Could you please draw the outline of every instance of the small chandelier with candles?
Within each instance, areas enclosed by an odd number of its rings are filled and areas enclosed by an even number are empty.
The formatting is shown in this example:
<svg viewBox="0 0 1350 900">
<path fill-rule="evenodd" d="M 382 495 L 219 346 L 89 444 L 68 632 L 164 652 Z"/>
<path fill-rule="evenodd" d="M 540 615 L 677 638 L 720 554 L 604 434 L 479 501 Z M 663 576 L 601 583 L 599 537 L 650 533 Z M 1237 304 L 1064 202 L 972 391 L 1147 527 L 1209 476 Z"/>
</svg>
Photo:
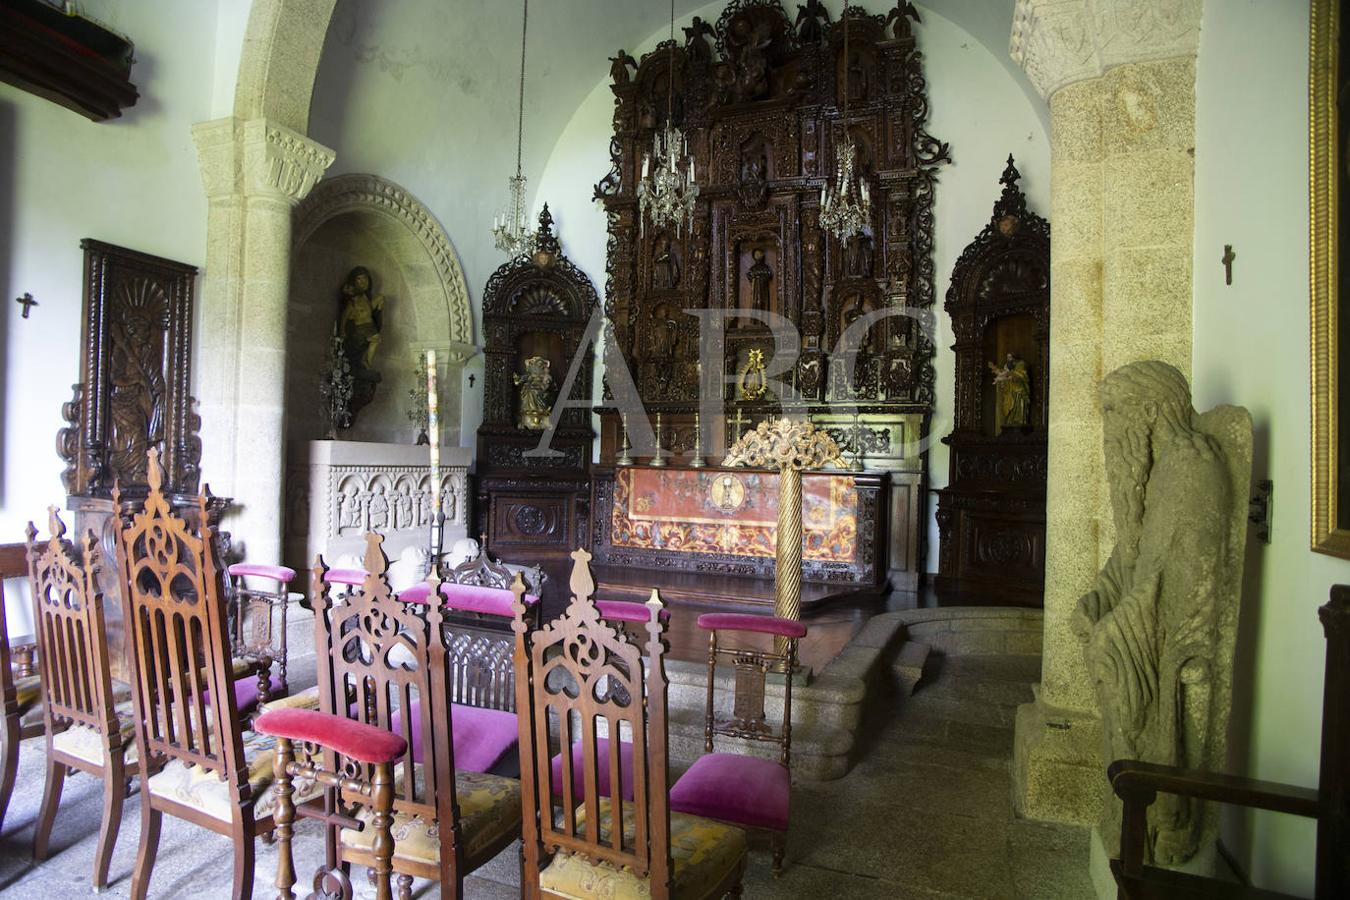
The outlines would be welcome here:
<svg viewBox="0 0 1350 900">
<path fill-rule="evenodd" d="M 843 135 L 836 147 L 836 160 L 833 178 L 822 187 L 821 192 L 819 221 L 824 229 L 842 242 L 854 236 L 862 234 L 870 227 L 871 217 L 870 187 L 859 171 L 856 147 L 849 131 L 848 106 L 849 97 L 848 76 L 850 67 L 849 44 L 848 1 L 846 0 L 841 21 L 844 30 L 843 51 L 844 70 L 842 91 L 843 95 L 842 113 Z"/>
<path fill-rule="evenodd" d="M 642 174 L 636 190 L 643 233 L 648 220 L 656 228 L 673 227 L 678 235 L 686 224 L 692 225 L 699 189 L 696 183 L 693 158 L 689 156 L 686 137 L 674 124 L 673 105 L 673 85 L 675 74 L 674 5 L 671 1 L 667 115 L 664 128 L 654 134 L 652 153 L 643 157 Z"/>
<path fill-rule="evenodd" d="M 535 243 L 535 235 L 529 224 L 526 192 L 527 180 L 522 173 L 523 117 L 523 103 L 526 55 L 526 33 L 528 17 L 528 0 L 523 1 L 521 54 L 518 105 L 518 124 L 516 174 L 508 180 L 509 198 L 507 209 L 494 217 L 493 233 L 496 248 L 514 257 L 532 253 Z"/>
</svg>

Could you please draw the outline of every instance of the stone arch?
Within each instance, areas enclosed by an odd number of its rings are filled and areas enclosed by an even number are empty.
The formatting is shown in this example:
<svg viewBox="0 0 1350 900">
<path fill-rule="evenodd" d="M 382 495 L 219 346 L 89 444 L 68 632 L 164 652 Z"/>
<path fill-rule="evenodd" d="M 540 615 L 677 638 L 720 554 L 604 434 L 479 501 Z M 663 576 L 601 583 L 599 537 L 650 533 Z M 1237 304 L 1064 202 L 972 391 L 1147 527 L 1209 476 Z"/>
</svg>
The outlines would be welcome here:
<svg viewBox="0 0 1350 900">
<path fill-rule="evenodd" d="M 253 0 L 244 37 L 235 92 L 234 116 L 243 121 L 262 118 L 307 135 L 311 99 L 320 59 L 336 0 Z"/>
<path fill-rule="evenodd" d="M 408 267 L 409 287 L 418 299 L 419 309 L 428 313 L 425 322 L 419 315 L 419 324 L 426 328 L 425 341 L 458 345 L 465 351 L 473 344 L 473 329 L 468 290 L 461 263 L 444 229 L 426 206 L 394 182 L 370 174 L 348 174 L 321 181 L 294 212 L 292 253 L 307 242 L 322 226 L 341 216 L 353 215 L 376 216 L 390 224 L 391 240 L 397 241 L 401 236 L 414 239 L 425 255 L 430 265 Z"/>
</svg>

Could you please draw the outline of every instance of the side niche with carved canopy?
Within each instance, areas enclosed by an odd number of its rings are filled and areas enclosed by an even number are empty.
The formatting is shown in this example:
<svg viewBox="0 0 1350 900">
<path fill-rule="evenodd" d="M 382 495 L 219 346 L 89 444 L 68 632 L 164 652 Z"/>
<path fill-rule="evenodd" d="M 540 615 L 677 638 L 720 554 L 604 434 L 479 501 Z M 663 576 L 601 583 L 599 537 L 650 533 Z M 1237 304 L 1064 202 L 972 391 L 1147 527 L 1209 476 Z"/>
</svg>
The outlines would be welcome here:
<svg viewBox="0 0 1350 900">
<path fill-rule="evenodd" d="M 540 563 L 552 578 L 561 574 L 569 551 L 582 542 L 588 525 L 590 464 L 594 437 L 590 424 L 593 349 L 587 342 L 587 328 L 600 303 L 592 282 L 562 252 L 547 205 L 540 214 L 534 253 L 515 257 L 497 269 L 486 284 L 483 303 L 485 369 L 483 422 L 477 433 L 476 533 L 487 535 L 487 545 L 502 560 L 532 566 Z M 533 455 L 551 422 L 550 414 L 574 365 L 575 371 L 567 397 L 574 405 L 563 412 L 548 440 L 549 454 Z M 545 588 L 546 604 L 554 591 Z"/>
<path fill-rule="evenodd" d="M 940 541 L 938 593 L 978 595 L 982 602 L 1040 605 L 1043 593 L 1050 328 L 1050 225 L 1029 209 L 1018 183 L 1021 177 L 1010 156 L 1000 181 L 1004 188 L 987 225 L 957 260 L 945 306 L 955 335 L 955 429 L 942 440 L 951 447 L 949 487 L 937 491 Z"/>
<path fill-rule="evenodd" d="M 795 18 L 779 0 L 731 0 L 713 24 L 695 17 L 682 43 L 664 41 L 639 61 L 621 52 L 610 61 L 615 101 L 610 170 L 595 187 L 608 219 L 606 313 L 648 413 L 662 412 L 661 443 L 677 465 L 693 460 L 695 405 L 717 376 L 700 357 L 700 321 L 727 319 L 722 357 L 722 416 L 702 418 L 704 452 L 718 458 L 742 432 L 783 408 L 809 417 L 872 467 L 892 472 L 891 575 L 895 586 L 913 587 L 919 577 L 923 451 L 934 394 L 933 347 L 918 325 L 934 301 L 933 206 L 937 170 L 950 160 L 948 146 L 926 132 L 928 109 L 923 58 L 915 38 L 919 12 L 905 0 L 879 16 L 853 6 L 839 22 L 817 0 L 796 6 Z M 642 218 L 636 189 L 655 134 L 665 126 L 668 93 L 673 99 L 671 114 L 687 140 L 699 193 L 691 221 L 678 228 L 657 227 Z M 871 193 L 871 217 L 863 233 L 841 241 L 821 226 L 821 194 L 835 167 L 836 147 L 846 134 L 857 148 L 861 177 Z M 601 461 L 617 458 L 622 429 L 616 412 L 602 413 Z M 842 335 L 858 320 L 873 321 L 854 348 L 837 346 Z M 781 399 L 757 389 L 765 369 L 785 385 Z M 770 321 L 791 323 L 798 337 L 780 348 Z"/>
</svg>

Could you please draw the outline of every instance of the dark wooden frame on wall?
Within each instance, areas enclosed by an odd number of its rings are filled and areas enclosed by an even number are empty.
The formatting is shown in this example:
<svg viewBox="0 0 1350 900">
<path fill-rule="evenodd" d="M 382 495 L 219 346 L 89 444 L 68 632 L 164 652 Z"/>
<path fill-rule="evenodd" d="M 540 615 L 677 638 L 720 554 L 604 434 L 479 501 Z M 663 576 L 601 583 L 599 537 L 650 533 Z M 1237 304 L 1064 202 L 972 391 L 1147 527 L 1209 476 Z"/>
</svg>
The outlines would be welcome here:
<svg viewBox="0 0 1350 900">
<path fill-rule="evenodd" d="M 96 122 L 119 117 L 123 109 L 135 105 L 139 94 L 129 76 L 135 59 L 132 41 L 77 13 L 72 15 L 44 0 L 7 0 L 0 8 L 0 80 L 68 108 Z"/>
<path fill-rule="evenodd" d="M 937 522 L 940 530 L 939 573 L 935 586 L 943 601 L 1041 606 L 1044 589 L 1047 443 L 1050 336 L 1050 225 L 1045 219 L 1029 211 L 1018 183 L 1020 176 L 1011 156 L 999 182 L 1005 187 L 986 227 L 962 253 L 955 265 L 945 307 L 951 317 L 955 342 L 955 427 L 943 440 L 950 448 L 948 487 L 938 490 Z M 1030 399 L 1029 425 L 992 433 L 986 410 L 993 389 L 986 341 L 990 328 L 1015 316 L 1031 320 L 1035 354 L 1028 360 Z"/>
<path fill-rule="evenodd" d="M 613 326 L 613 345 L 623 354 L 649 416 L 662 412 L 661 442 L 676 463 L 692 461 L 695 408 L 715 373 L 700 365 L 699 321 L 684 309 L 745 309 L 749 260 L 756 248 L 774 253 L 769 307 L 792 323 L 801 335 L 797 362 L 785 375 L 785 398 L 745 399 L 728 377 L 716 417 L 702 416 L 704 453 L 716 461 L 745 427 L 781 411 L 807 416 L 873 467 L 892 472 L 891 586 L 913 589 L 921 574 L 927 430 L 935 391 L 931 341 L 918 325 L 934 302 L 933 205 L 938 169 L 950 159 L 948 146 L 926 133 L 928 107 L 922 55 L 915 42 L 913 5 L 903 2 L 882 16 L 854 7 L 848 10 L 849 60 L 843 58 L 845 22 L 832 22 L 821 4 L 798 5 L 795 21 L 779 0 L 731 0 L 713 25 L 696 18 L 681 43 L 665 41 L 637 62 L 622 52 L 613 59 L 614 127 L 610 148 L 611 169 L 595 188 L 608 216 L 606 313 Z M 668 82 L 674 82 L 674 119 L 686 136 L 700 191 L 691 226 L 677 230 L 643 226 L 636 189 L 646 155 L 667 116 Z M 842 244 L 821 229 L 819 196 L 835 165 L 835 145 L 846 129 L 859 146 L 863 173 L 874 201 L 867 239 Z M 858 354 L 852 383 L 842 378 L 847 355 L 831 353 L 840 327 L 860 312 L 887 308 L 904 310 L 909 316 L 882 319 Z M 735 373 L 751 351 L 759 348 L 770 363 L 776 338 L 763 322 L 741 319 L 727 328 L 721 369 Z M 618 412 L 602 410 L 601 462 L 614 463 L 622 438 Z M 850 70 L 847 123 L 843 120 L 842 74 Z"/>
<path fill-rule="evenodd" d="M 483 422 L 477 433 L 475 532 L 486 536 L 486 544 L 501 561 L 540 566 L 549 574 L 544 601 L 562 601 L 570 551 L 584 542 L 589 522 L 589 476 L 594 436 L 590 423 L 593 357 L 587 329 L 601 302 L 590 279 L 563 254 L 547 204 L 540 215 L 534 253 L 517 257 L 499 267 L 488 280 L 483 299 L 485 373 Z M 539 445 L 543 432 L 520 428 L 517 419 L 519 392 L 512 377 L 521 371 L 519 342 L 530 333 L 555 333 L 561 336 L 559 356 L 551 372 L 556 390 L 565 383 L 569 364 L 578 366 L 568 399 L 577 404 L 562 413 L 548 445 L 557 455 L 528 455 Z"/>
</svg>

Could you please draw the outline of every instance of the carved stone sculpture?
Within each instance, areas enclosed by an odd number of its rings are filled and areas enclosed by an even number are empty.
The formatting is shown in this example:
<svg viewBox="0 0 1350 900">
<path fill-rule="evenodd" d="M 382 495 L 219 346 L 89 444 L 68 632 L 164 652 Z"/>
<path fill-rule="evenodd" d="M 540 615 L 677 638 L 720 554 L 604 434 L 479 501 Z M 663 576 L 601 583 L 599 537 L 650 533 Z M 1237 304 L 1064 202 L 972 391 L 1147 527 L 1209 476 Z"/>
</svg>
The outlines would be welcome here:
<svg viewBox="0 0 1350 900">
<path fill-rule="evenodd" d="M 1105 458 L 1118 543 L 1092 589 L 1080 599 L 1073 620 L 1097 694 L 1103 719 L 1105 762 L 1125 758 L 1205 770 L 1221 770 L 1224 764 L 1251 464 L 1252 424 L 1246 409 L 1223 406 L 1197 416 L 1185 378 L 1174 367 L 1154 360 L 1126 365 L 1107 376 L 1101 387 Z M 1149 811 L 1147 846 L 1153 862 L 1173 866 L 1191 858 L 1217 825 L 1201 804 L 1172 795 L 1160 795 Z M 1107 802 L 1100 833 L 1112 854 L 1120 833 L 1118 806 Z"/>
<path fill-rule="evenodd" d="M 385 302 L 383 295 L 374 294 L 370 272 L 364 267 L 358 266 L 351 270 L 341 289 L 341 308 L 337 327 L 352 372 L 353 382 L 352 396 L 348 412 L 349 420 L 363 407 L 373 400 L 376 387 L 383 377 L 373 366 L 375 355 L 380 344 Z"/>
</svg>

